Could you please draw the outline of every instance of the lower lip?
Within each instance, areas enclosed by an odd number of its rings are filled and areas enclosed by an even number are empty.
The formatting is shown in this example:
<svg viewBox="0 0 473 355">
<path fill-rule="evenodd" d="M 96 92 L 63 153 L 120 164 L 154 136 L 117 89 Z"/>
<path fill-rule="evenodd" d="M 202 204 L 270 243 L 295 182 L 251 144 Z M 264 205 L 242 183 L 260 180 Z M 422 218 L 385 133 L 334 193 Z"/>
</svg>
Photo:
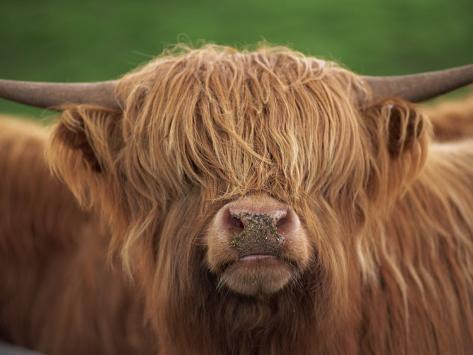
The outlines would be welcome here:
<svg viewBox="0 0 473 355">
<path fill-rule="evenodd" d="M 275 256 L 271 255 L 258 254 L 256 255 L 250 255 L 240 258 L 239 262 L 240 261 L 247 262 L 264 260 L 268 260 L 275 259 Z"/>
</svg>

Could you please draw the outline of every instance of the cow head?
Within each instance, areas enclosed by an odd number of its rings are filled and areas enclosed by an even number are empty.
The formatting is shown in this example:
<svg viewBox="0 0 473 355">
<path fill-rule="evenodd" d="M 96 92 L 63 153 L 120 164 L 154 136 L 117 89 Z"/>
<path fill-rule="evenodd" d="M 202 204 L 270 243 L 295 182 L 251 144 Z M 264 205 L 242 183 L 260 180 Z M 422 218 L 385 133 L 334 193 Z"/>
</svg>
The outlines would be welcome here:
<svg viewBox="0 0 473 355">
<path fill-rule="evenodd" d="M 65 107 L 49 148 L 52 165 L 82 201 L 94 205 L 106 215 L 113 232 L 113 248 L 120 252 L 127 268 L 139 279 L 146 290 L 149 312 L 161 332 L 168 330 L 168 339 L 175 339 L 184 329 L 203 328 L 196 323 L 183 328 L 182 309 L 194 315 L 188 321 L 204 319 L 209 311 L 217 319 L 204 328 L 211 329 L 216 323 L 234 329 L 231 334 L 255 333 L 271 324 L 304 324 L 350 322 L 357 317 L 355 286 L 362 273 L 360 263 L 372 263 L 369 246 L 359 234 L 372 214 L 384 209 L 422 164 L 426 124 L 408 104 L 398 101 L 381 102 L 360 109 L 359 98 L 365 87 L 360 78 L 334 64 L 303 56 L 285 49 L 263 49 L 247 54 L 225 48 L 208 47 L 160 58 L 119 80 L 115 92 L 122 107 L 118 112 L 86 105 Z"/>
<path fill-rule="evenodd" d="M 386 94 L 376 79 L 360 77 L 331 63 L 307 57 L 284 48 L 262 48 L 253 52 L 239 52 L 229 48 L 208 46 L 198 50 L 185 50 L 160 57 L 113 84 L 116 106 L 104 107 L 101 95 L 110 88 L 109 83 L 95 93 L 94 105 L 64 105 L 49 148 L 50 163 L 83 204 L 94 206 L 108 222 L 113 234 L 111 250 L 119 252 L 127 269 L 138 279 L 145 291 L 149 314 L 158 329 L 164 347 L 186 346 L 199 340 L 204 347 L 212 332 L 226 332 L 227 338 L 220 339 L 228 349 L 232 341 L 249 342 L 250 335 L 280 332 L 294 340 L 314 324 L 325 324 L 334 329 L 358 320 L 359 280 L 373 270 L 372 244 L 377 241 L 365 236 L 371 221 L 388 211 L 391 204 L 422 167 L 429 124 L 406 102 L 396 99 L 381 100 L 376 93 Z M 405 88 L 395 80 L 396 95 Z M 293 330 L 279 330 L 284 323 Z"/>
</svg>

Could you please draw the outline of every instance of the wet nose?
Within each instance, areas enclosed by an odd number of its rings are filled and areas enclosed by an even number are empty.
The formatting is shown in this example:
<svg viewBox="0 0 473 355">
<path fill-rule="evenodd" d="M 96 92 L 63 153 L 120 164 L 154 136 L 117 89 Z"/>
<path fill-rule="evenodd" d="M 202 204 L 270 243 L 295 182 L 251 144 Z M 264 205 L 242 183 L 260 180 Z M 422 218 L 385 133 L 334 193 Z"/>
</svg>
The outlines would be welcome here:
<svg viewBox="0 0 473 355">
<path fill-rule="evenodd" d="M 275 256 L 279 255 L 285 242 L 293 238 L 299 226 L 300 222 L 295 212 L 287 205 L 275 199 L 265 195 L 257 195 L 243 198 L 225 205 L 219 215 L 221 219 L 220 226 L 225 230 L 230 246 L 237 250 L 241 258 L 251 255 L 271 255 Z"/>
</svg>

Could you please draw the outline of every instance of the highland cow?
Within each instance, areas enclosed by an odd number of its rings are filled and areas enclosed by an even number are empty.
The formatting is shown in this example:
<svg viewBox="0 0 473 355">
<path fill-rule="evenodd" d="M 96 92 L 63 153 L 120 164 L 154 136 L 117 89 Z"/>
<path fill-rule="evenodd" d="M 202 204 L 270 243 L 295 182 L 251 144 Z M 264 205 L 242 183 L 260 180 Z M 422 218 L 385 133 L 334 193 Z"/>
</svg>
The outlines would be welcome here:
<svg viewBox="0 0 473 355">
<path fill-rule="evenodd" d="M 61 110 L 59 121 L 51 130 L 9 120 L 0 120 L 0 333 L 0 339 L 53 354 L 183 354 L 196 355 L 299 354 L 468 354 L 473 348 L 473 138 L 442 144 L 433 141 L 430 120 L 411 101 L 424 100 L 473 81 L 473 67 L 402 77 L 361 77 L 332 63 L 309 57 L 284 48 L 260 48 L 249 53 L 212 45 L 199 49 L 182 49 L 167 53 L 117 81 L 94 84 L 42 84 L 0 81 L 0 96 L 38 106 Z M 48 164 L 61 181 L 49 174 Z"/>
</svg>

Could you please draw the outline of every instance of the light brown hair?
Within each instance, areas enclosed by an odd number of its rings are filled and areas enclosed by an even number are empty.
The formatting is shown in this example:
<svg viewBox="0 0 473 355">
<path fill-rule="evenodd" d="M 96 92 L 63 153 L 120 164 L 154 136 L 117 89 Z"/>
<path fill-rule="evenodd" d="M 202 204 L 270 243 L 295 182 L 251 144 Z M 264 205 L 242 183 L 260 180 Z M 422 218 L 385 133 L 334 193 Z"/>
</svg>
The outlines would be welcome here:
<svg viewBox="0 0 473 355">
<path fill-rule="evenodd" d="M 48 161 L 83 205 L 94 207 L 112 229 L 111 255 L 120 254 L 125 269 L 135 278 L 146 304 L 145 316 L 153 324 L 162 354 L 400 354 L 467 353 L 473 342 L 472 285 L 473 141 L 449 146 L 432 146 L 429 121 L 408 103 L 391 98 L 361 109 L 354 95 L 368 91 L 356 75 L 332 63 L 311 58 L 285 48 L 262 47 L 248 52 L 210 45 L 199 49 L 177 48 L 121 79 L 116 93 L 123 104 L 123 113 L 90 106 L 66 106 L 48 147 Z M 264 192 L 291 205 L 301 218 L 311 238 L 314 252 L 309 270 L 275 296 L 263 300 L 249 298 L 216 288 L 216 276 L 207 271 L 205 261 L 205 226 L 218 207 L 231 199 L 254 192 Z"/>
</svg>

